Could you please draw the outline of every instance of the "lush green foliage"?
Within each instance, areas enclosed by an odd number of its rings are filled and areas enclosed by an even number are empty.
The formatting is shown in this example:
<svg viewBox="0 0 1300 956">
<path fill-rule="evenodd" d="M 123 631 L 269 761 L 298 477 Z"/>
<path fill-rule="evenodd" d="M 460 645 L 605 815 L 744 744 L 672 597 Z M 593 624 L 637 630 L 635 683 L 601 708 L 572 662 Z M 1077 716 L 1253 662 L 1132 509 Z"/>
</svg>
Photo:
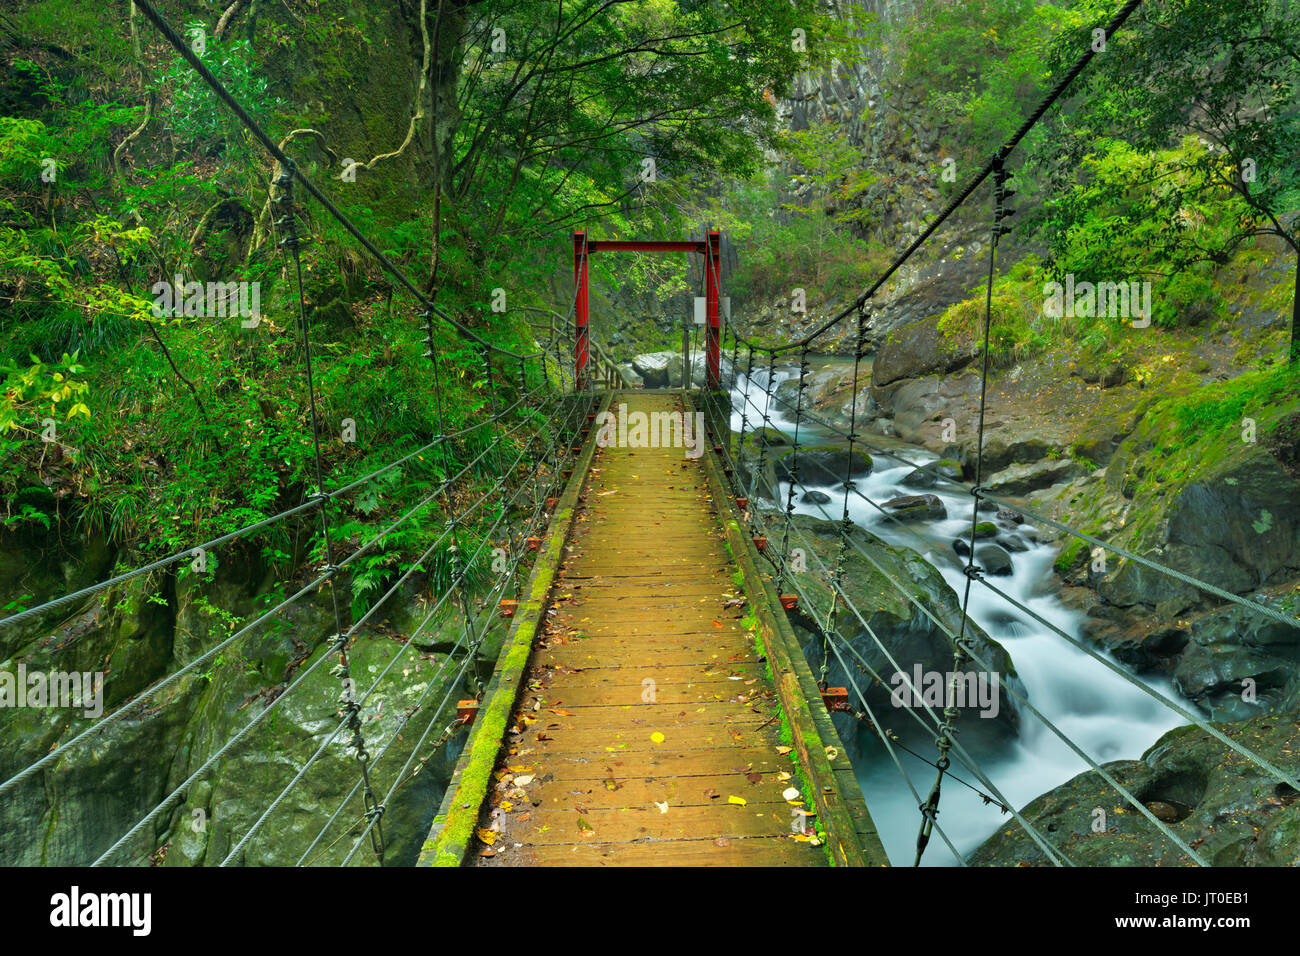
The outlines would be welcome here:
<svg viewBox="0 0 1300 956">
<path fill-rule="evenodd" d="M 598 223 L 604 235 L 628 234 L 634 217 L 639 235 L 681 230 L 683 206 L 690 206 L 699 175 L 748 176 L 758 170 L 762 147 L 773 142 L 773 99 L 817 46 L 804 51 L 791 39 L 796 28 L 815 38 L 823 20 L 808 0 L 745 0 L 719 5 L 650 0 L 616 5 L 590 0 L 566 6 L 557 18 L 553 5 L 529 0 L 483 4 L 470 26 L 462 97 L 464 114 L 456 137 L 451 192 L 468 245 L 478 248 L 477 265 L 490 273 L 509 267 L 516 275 L 523 259 L 553 261 L 547 253 L 533 252 L 567 228 Z"/>
<path fill-rule="evenodd" d="M 183 62 L 168 51 L 134 76 L 126 26 L 59 0 L 28 0 L 14 23 L 83 51 L 105 75 L 19 58 L 14 69 L 41 82 L 42 108 L 0 119 L 0 294 L 3 298 L 5 488 L 9 521 L 73 520 L 160 551 L 267 516 L 315 484 L 295 313 L 299 289 L 276 253 L 263 211 L 268 165 Z M 773 106 L 795 71 L 845 56 L 863 23 L 831 22 L 810 3 L 763 0 L 707 5 L 648 0 L 613 5 L 587 0 L 563 9 L 495 0 L 467 8 L 456 116 L 434 210 L 427 179 L 374 176 L 358 189 L 343 188 L 331 163 L 297 142 L 337 204 L 401 267 L 424 276 L 436 254 L 440 303 L 509 348 L 532 349 L 530 318 L 565 311 L 567 229 L 581 225 L 600 235 L 674 238 L 721 226 L 742 253 L 727 286 L 739 312 L 786 298 L 796 275 L 814 301 L 851 297 L 887 264 L 889 251 L 857 238 L 877 224 L 859 198 L 891 172 L 870 166 L 842 130 L 824 124 L 778 137 Z M 1082 278 L 1153 277 L 1158 325 L 1213 319 L 1222 307 L 1212 273 L 1250 235 L 1295 204 L 1294 115 L 1283 109 L 1297 76 L 1275 40 L 1287 32 L 1275 0 L 1247 0 L 1236 13 L 1201 0 L 1165 0 L 1134 27 L 1151 49 L 1118 37 L 1069 108 L 1083 120 L 1055 130 L 1064 148 L 1043 144 L 1026 178 L 1045 177 L 1052 198 L 1036 225 L 1050 249 L 998 279 L 994 346 L 1008 361 L 1067 335 L 1097 349 L 1113 342 L 1114 327 L 1041 321 L 1042 280 L 1069 272 Z M 442 410 L 421 362 L 422 333 L 411 309 L 336 222 L 304 208 L 304 296 L 313 326 L 328 480 L 341 481 L 484 412 L 480 357 L 440 326 Z M 981 0 L 954 17 L 949 3 L 922 3 L 900 35 L 902 82 L 926 90 L 926 116 L 964 156 L 981 157 L 1003 140 L 1109 4 Z M 292 53 L 311 95 L 347 97 L 346 48 L 364 49 L 371 23 L 330 17 L 327 4 L 307 14 L 303 34 L 270 14 L 258 20 L 254 40 L 208 40 L 210 65 L 261 121 L 308 126 L 318 105 L 291 101 L 282 58 Z M 144 290 L 176 272 L 261 283 L 267 321 L 251 333 L 234 322 L 152 316 Z M 453 459 L 412 463 L 347 507 L 347 535 L 357 537 L 456 463 L 472 460 L 492 433 L 484 430 L 455 447 Z M 694 292 L 684 261 L 611 257 L 594 261 L 594 278 L 666 295 Z M 394 537 L 366 561 L 362 589 L 370 594 L 442 518 L 432 506 L 410 539 Z M 114 168 L 112 148 L 140 124 L 150 88 L 158 95 L 157 113 L 136 147 L 142 160 Z M 38 413 L 57 420 L 69 452 L 56 463 L 34 439 Z M 972 296 L 943 318 L 952 335 L 973 335 L 982 296 Z M 267 559 L 292 563 L 320 543 L 306 538 L 268 544 Z M 344 416 L 364 423 L 368 441 L 352 445 L 330 438 Z M 1215 139 L 1204 117 L 1173 109 L 1175 98 L 1206 99 L 1206 116 L 1227 125 Z M 1232 183 L 1245 158 L 1255 158 L 1259 176 L 1247 191 Z M 1223 64 L 1211 57 L 1214 35 L 1242 37 Z M 509 287 L 506 317 L 489 311 L 492 288 Z M 771 149 L 794 168 L 794 184 L 767 166 Z M 1204 87 L 1207 63 L 1223 68 L 1224 81 Z M 418 172 L 431 162 L 426 146 L 410 163 Z M 1233 102 L 1258 106 L 1227 121 Z M 56 180 L 42 178 L 46 158 L 55 159 Z M 491 472 L 485 464 L 470 475 L 468 488 Z M 1182 136 L 1189 127 L 1215 145 Z"/>
<path fill-rule="evenodd" d="M 1178 427 L 1178 437 L 1185 441 L 1192 441 L 1205 434 L 1220 434 L 1241 429 L 1243 417 L 1258 413 L 1259 409 L 1272 408 L 1300 394 L 1300 366 L 1289 364 L 1273 368 L 1247 372 L 1227 383 L 1200 390 L 1180 402 L 1174 412 Z"/>
<path fill-rule="evenodd" d="M 167 70 L 160 78 L 161 87 L 170 92 L 171 105 L 164 113 L 163 124 L 170 129 L 177 145 L 202 150 L 211 149 L 223 141 L 247 146 L 247 135 L 239 121 L 224 106 L 208 85 L 181 56 L 174 55 Z M 270 85 L 253 53 L 251 42 L 245 39 L 219 41 L 208 40 L 204 61 L 227 89 L 259 123 L 265 124 L 279 104 L 279 99 L 271 94 Z M 201 22 L 191 25 L 196 29 L 203 29 Z"/>
<path fill-rule="evenodd" d="M 952 157 L 969 161 L 986 159 L 1015 131 L 1024 116 L 1046 91 L 1048 76 L 1045 42 L 1059 29 L 1063 16 L 1061 4 L 1024 0 L 975 0 L 961 3 L 959 10 L 946 0 L 924 0 L 899 36 L 885 35 L 878 41 L 902 49 L 902 84 L 912 89 L 926 91 L 925 100 L 931 122 L 944 124 Z"/>
<path fill-rule="evenodd" d="M 783 208 L 804 216 L 822 213 L 835 222 L 845 225 L 854 224 L 864 227 L 870 226 L 872 213 L 869 208 L 854 204 L 854 200 L 881 177 L 862 165 L 859 149 L 852 144 L 845 129 L 830 122 L 821 122 L 799 131 L 783 134 L 782 140 L 790 157 L 803 172 L 796 175 L 793 180 L 808 187 L 805 202 L 783 202 Z"/>
<path fill-rule="evenodd" d="M 1069 260 L 1078 246 L 1080 223 L 1092 218 L 1094 232 L 1124 231 L 1123 250 L 1168 275 L 1196 269 L 1198 263 L 1224 264 L 1239 245 L 1261 235 L 1278 236 L 1300 255 L 1300 240 L 1290 215 L 1300 204 L 1300 160 L 1294 145 L 1300 138 L 1300 115 L 1294 107 L 1300 95 L 1300 39 L 1293 5 L 1285 0 L 1151 0 L 1119 35 L 1107 39 L 1106 51 L 1079 80 L 1067 109 L 1051 117 L 1034 159 L 1049 175 L 1055 195 L 1073 190 L 1049 215 L 1049 231 L 1060 257 Z M 1076 57 L 1113 5 L 1102 0 L 1083 0 L 1069 12 L 1068 25 L 1051 50 L 1051 61 L 1058 74 Z"/>
<path fill-rule="evenodd" d="M 729 277 L 728 292 L 748 307 L 762 307 L 790 297 L 792 284 L 804 286 L 811 301 L 827 301 L 854 294 L 887 263 L 887 255 L 878 245 L 852 238 L 846 226 L 820 208 L 800 206 L 795 214 L 778 207 L 776 188 L 757 184 L 738 185 L 727 194 L 730 216 L 721 220 L 741 250 L 739 268 Z"/>
</svg>

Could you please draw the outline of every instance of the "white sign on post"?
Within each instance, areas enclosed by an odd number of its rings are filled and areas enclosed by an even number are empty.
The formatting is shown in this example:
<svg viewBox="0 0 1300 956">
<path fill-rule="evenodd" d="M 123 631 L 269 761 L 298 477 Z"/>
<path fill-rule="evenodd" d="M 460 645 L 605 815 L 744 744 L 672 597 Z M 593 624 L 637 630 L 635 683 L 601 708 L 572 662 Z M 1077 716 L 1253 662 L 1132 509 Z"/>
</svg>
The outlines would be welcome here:
<svg viewBox="0 0 1300 956">
<path fill-rule="evenodd" d="M 706 310 L 706 297 L 699 296 L 694 298 L 694 323 L 698 325 L 704 325 L 707 319 Z"/>
</svg>

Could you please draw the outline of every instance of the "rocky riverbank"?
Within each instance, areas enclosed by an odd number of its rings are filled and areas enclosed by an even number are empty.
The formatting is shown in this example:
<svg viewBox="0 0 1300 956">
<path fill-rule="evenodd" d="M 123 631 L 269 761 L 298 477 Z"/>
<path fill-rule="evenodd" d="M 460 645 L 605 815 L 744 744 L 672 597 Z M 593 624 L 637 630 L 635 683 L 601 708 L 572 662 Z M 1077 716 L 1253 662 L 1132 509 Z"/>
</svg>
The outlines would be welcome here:
<svg viewBox="0 0 1300 956">
<path fill-rule="evenodd" d="M 341 683 L 333 668 L 335 625 L 329 595 L 320 587 L 214 657 L 210 657 L 10 790 L 0 801 L 0 862 L 9 865 L 85 865 L 180 787 L 183 791 L 113 856 L 114 864 L 209 865 L 220 863 L 339 723 Z M 111 588 L 73 607 L 3 629 L 3 670 L 102 672 L 103 712 L 108 714 L 223 641 L 288 595 L 261 560 L 230 553 L 211 575 L 154 574 Z M 454 620 L 434 618 L 403 652 L 403 643 L 427 616 L 428 594 L 413 586 L 393 596 L 373 624 L 358 631 L 349 648 L 351 676 L 361 697 L 390 663 L 396 672 L 364 699 L 360 716 L 380 800 L 409 756 L 415 758 L 386 808 L 386 865 L 414 860 L 462 743 L 459 737 L 433 746 L 449 718 L 443 711 L 418 755 L 414 751 L 434 716 L 432 704 L 451 692 L 454 705 L 464 653 L 449 653 L 462 634 Z M 343 731 L 234 862 L 261 865 L 295 865 L 346 800 L 340 819 L 307 857 L 314 862 L 338 865 L 352 847 L 364 810 L 354 789 L 360 770 Z M 90 540 L 78 561 L 43 543 L 10 535 L 0 541 L 0 605 L 23 596 L 29 605 L 100 580 L 126 557 Z M 80 708 L 7 707 L 0 709 L 0 779 L 6 779 L 94 723 Z M 503 631 L 499 624 L 490 632 L 474 666 L 486 676 Z M 227 742 L 274 701 L 276 707 L 247 739 L 222 753 Z M 368 840 L 352 864 L 374 864 Z M 380 746 L 393 742 L 379 763 Z"/>
<path fill-rule="evenodd" d="M 1108 763 L 1107 771 L 1177 836 L 1212 866 L 1300 866 L 1300 793 L 1270 775 L 1219 740 L 1191 725 L 1169 732 L 1138 760 Z M 1088 771 L 1023 807 L 1022 814 L 1046 841 L 1079 866 L 1158 866 L 1191 865 L 1193 861 L 1095 772 Z M 1293 714 L 1266 714 L 1242 722 L 1218 724 L 1217 728 L 1235 743 L 1254 752 L 1294 778 L 1300 774 L 1300 729 Z M 971 865 L 1045 865 L 1043 853 L 1023 829 L 1009 822 L 970 857 Z"/>
</svg>

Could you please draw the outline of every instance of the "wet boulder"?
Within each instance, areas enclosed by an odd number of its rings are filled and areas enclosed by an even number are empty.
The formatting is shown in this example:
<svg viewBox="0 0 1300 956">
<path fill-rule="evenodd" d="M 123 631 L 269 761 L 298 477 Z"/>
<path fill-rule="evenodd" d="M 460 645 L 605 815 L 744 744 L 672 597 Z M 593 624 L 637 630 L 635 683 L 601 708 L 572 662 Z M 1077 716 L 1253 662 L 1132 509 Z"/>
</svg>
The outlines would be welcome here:
<svg viewBox="0 0 1300 956">
<path fill-rule="evenodd" d="M 872 382 L 877 388 L 900 380 L 938 373 L 951 372 L 969 363 L 975 357 L 975 349 L 971 344 L 958 342 L 945 336 L 940 329 L 937 314 L 892 330 L 878 349 L 872 368 Z"/>
<path fill-rule="evenodd" d="M 1167 542 L 1187 547 L 1189 560 L 1198 558 L 1207 579 L 1236 592 L 1268 580 L 1284 570 L 1300 568 L 1300 480 L 1293 478 L 1276 458 L 1262 450 L 1254 450 L 1240 461 L 1214 468 L 1204 479 L 1188 485 L 1170 508 L 1167 529 Z M 1215 575 L 1231 573 L 1233 564 L 1246 572 L 1241 584 L 1226 584 Z"/>
<path fill-rule="evenodd" d="M 1022 495 L 1079 477 L 1086 471 L 1082 466 L 1070 459 L 1053 459 L 1049 458 L 1029 464 L 1013 464 L 992 476 L 987 483 L 987 490 L 995 495 Z"/>
<path fill-rule="evenodd" d="M 961 467 L 956 461 L 949 459 L 943 459 L 920 466 L 904 477 L 901 482 L 905 486 L 915 488 L 930 488 L 939 483 L 941 478 L 961 480 Z"/>
<path fill-rule="evenodd" d="M 1235 604 L 1189 618 L 1186 628 L 1188 640 L 1174 670 L 1174 680 L 1179 691 L 1210 711 L 1216 719 L 1240 719 L 1265 709 L 1300 710 L 1300 621 L 1291 627 Z M 1255 599 L 1277 609 L 1285 609 L 1284 602 L 1261 595 Z"/>
<path fill-rule="evenodd" d="M 798 449 L 776 450 L 772 452 L 777 481 L 788 481 L 797 479 L 800 484 L 823 484 L 843 482 L 846 477 L 855 478 L 870 474 L 873 467 L 872 458 L 864 451 L 833 446 L 811 446 Z"/>
<path fill-rule="evenodd" d="M 646 388 L 677 387 L 681 384 L 685 366 L 681 354 L 671 351 L 664 351 L 636 356 L 631 363 L 633 369 L 642 379 Z"/>
<path fill-rule="evenodd" d="M 940 520 L 947 518 L 947 511 L 941 499 L 932 494 L 924 494 L 898 497 L 885 502 L 882 506 L 886 513 L 905 521 Z"/>
<path fill-rule="evenodd" d="M 1254 762 L 1193 725 L 1170 730 L 1138 760 L 1109 762 L 1107 772 L 1212 866 L 1300 866 L 1300 794 Z M 1188 866 L 1194 863 L 1095 771 L 1086 771 L 1030 802 L 1020 812 L 1043 839 L 1079 866 Z M 1264 714 L 1242 722 L 1215 725 L 1225 736 L 1294 777 L 1300 774 L 1300 727 L 1291 716 Z M 974 866 L 1051 866 L 1033 839 L 1018 824 L 1006 823 L 967 859 Z M 1105 812 L 1105 829 L 1094 829 L 1097 807 Z"/>
<path fill-rule="evenodd" d="M 994 576 L 1010 576 L 1013 572 L 1012 558 L 1007 550 L 996 544 L 986 544 L 977 548 L 975 552 L 975 558 L 980 567 L 988 574 Z"/>
</svg>

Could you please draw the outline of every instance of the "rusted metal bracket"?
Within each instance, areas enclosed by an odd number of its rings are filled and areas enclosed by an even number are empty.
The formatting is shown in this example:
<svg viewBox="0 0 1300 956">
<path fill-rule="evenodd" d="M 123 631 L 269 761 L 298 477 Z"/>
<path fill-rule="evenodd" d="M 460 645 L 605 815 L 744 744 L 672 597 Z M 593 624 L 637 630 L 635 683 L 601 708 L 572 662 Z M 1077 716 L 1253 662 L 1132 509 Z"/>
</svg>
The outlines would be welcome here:
<svg viewBox="0 0 1300 956">
<path fill-rule="evenodd" d="M 457 701 L 457 724 L 467 726 L 473 723 L 479 709 L 479 701 L 476 699 L 468 699 Z"/>
</svg>

